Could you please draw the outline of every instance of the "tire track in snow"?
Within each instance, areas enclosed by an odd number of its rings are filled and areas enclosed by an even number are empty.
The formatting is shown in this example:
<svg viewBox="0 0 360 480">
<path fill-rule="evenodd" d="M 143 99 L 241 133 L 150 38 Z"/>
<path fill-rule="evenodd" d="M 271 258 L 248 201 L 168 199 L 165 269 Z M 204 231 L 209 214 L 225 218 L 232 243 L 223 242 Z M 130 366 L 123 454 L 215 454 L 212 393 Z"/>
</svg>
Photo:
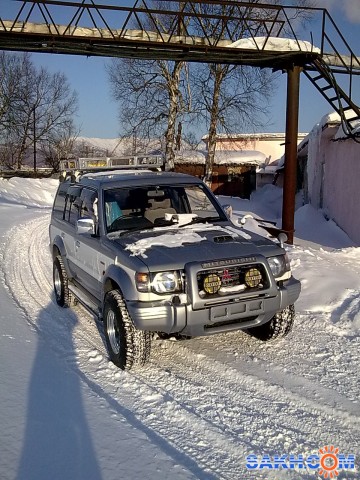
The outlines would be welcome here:
<svg viewBox="0 0 360 480">
<path fill-rule="evenodd" d="M 186 403 L 190 409 L 198 410 L 200 416 L 213 418 L 213 411 L 220 412 L 218 422 L 226 433 L 236 437 L 247 430 L 251 439 L 250 445 L 254 448 L 257 443 L 250 435 L 264 428 L 263 422 L 266 417 L 269 436 L 261 441 L 258 448 L 273 451 L 275 446 L 279 449 L 279 441 L 272 438 L 271 432 L 288 430 L 287 437 L 291 431 L 293 438 L 284 439 L 284 443 L 292 442 L 291 448 L 296 449 L 303 439 L 308 443 L 316 445 L 323 432 L 328 432 L 329 422 L 337 434 L 337 440 L 347 446 L 350 437 L 356 444 L 360 444 L 360 421 L 358 405 L 328 389 L 318 393 L 319 388 L 314 383 L 300 379 L 284 378 L 277 384 L 277 375 L 267 378 L 263 371 L 264 365 L 260 364 L 248 369 L 250 365 L 227 361 L 224 355 L 210 349 L 205 351 L 205 355 L 196 353 L 196 343 L 192 341 L 174 343 L 159 354 L 162 369 L 147 371 L 144 380 L 149 379 L 170 394 L 184 391 L 189 391 Z M 198 405 L 195 391 L 189 385 L 189 371 L 192 386 L 198 386 L 203 398 L 214 392 L 210 409 L 208 403 Z M 348 409 L 339 410 L 338 405 L 343 402 Z M 174 361 L 174 350 L 181 361 Z M 324 404 L 321 394 L 328 400 L 328 404 Z M 330 395 L 334 395 L 334 402 L 330 402 Z M 235 420 L 242 420 L 241 427 Z M 290 445 L 283 445 L 282 452 Z M 310 394 L 316 394 L 313 399 Z M 179 401 L 185 401 L 183 396 Z M 316 418 L 316 425 L 312 422 Z M 195 392 L 195 398 L 191 397 Z"/>
<path fill-rule="evenodd" d="M 275 365 L 270 368 L 268 363 L 256 357 L 256 362 L 240 363 L 247 358 L 243 355 L 235 361 L 233 357 L 220 349 L 221 353 L 212 349 L 211 345 L 206 350 L 206 358 L 211 361 L 203 364 L 207 366 L 211 365 L 213 370 L 220 376 L 222 371 L 227 384 L 231 384 L 235 376 L 243 385 L 248 384 L 253 391 L 256 382 L 256 393 L 268 394 L 269 388 L 275 391 L 279 397 L 287 396 L 288 400 L 313 410 L 318 411 L 327 417 L 331 415 L 342 425 L 346 424 L 351 428 L 355 425 L 360 429 L 359 405 L 333 389 L 321 387 L 310 380 L 296 374 L 287 372 Z M 184 357 L 194 356 L 194 361 L 199 356 L 197 343 L 192 342 L 179 344 L 184 350 Z"/>
<path fill-rule="evenodd" d="M 97 349 L 107 356 L 107 353 L 103 344 L 95 321 L 87 315 L 80 309 L 80 315 L 75 314 L 79 307 L 72 309 L 62 309 L 55 304 L 52 287 L 52 263 L 48 240 L 48 232 L 49 216 L 46 215 L 14 228 L 8 234 L 3 256 L 4 261 L 2 266 L 5 282 L 15 300 L 25 313 L 28 323 L 37 330 L 45 334 L 47 338 L 56 337 L 56 350 L 60 352 L 62 344 L 59 340 L 63 338 L 63 345 L 67 348 L 68 343 L 69 331 L 74 330 L 74 342 L 76 346 L 81 345 L 83 340 L 93 349 Z M 44 321 L 48 318 L 48 323 Z"/>
<path fill-rule="evenodd" d="M 161 404 L 161 414 L 149 419 L 141 404 L 145 393 L 146 399 L 153 398 L 155 388 L 146 386 L 142 379 L 131 377 L 131 385 L 124 389 L 113 383 L 113 379 L 128 375 L 121 372 L 106 359 L 102 360 L 95 371 L 88 367 L 95 350 L 101 351 L 103 346 L 96 327 L 89 328 L 89 323 L 83 319 L 89 316 L 81 308 L 62 310 L 51 302 L 51 260 L 46 240 L 47 236 L 48 217 L 31 221 L 24 225 L 13 229 L 8 236 L 5 248 L 3 266 L 5 281 L 18 304 L 25 312 L 29 322 L 47 342 L 51 342 L 52 347 L 59 352 L 70 365 L 75 361 L 73 352 L 67 352 L 68 338 L 67 328 L 73 328 L 74 321 L 78 322 L 87 335 L 77 327 L 73 332 L 74 343 L 78 345 L 76 363 L 90 380 L 95 378 L 100 384 L 105 372 L 112 371 L 111 382 L 102 382 L 106 392 L 110 391 L 113 398 L 119 401 L 119 406 L 123 404 L 125 394 L 128 408 L 135 411 L 138 417 L 147 425 L 162 436 L 171 444 L 200 464 L 205 471 L 204 478 L 212 478 L 212 470 L 217 471 L 219 464 L 212 459 L 208 449 L 209 443 L 223 452 L 222 468 L 230 472 L 236 471 L 238 462 L 240 445 L 232 445 L 227 437 L 223 438 L 217 428 L 210 428 L 207 422 L 197 418 L 192 414 L 183 409 L 182 405 L 175 405 L 165 399 Z M 135 405 L 132 396 L 134 383 L 141 393 L 139 406 Z M 217 473 L 215 478 L 233 478 L 232 474 L 228 476 Z M 91 341 L 86 345 L 87 338 L 93 334 L 98 341 Z M 49 323 L 44 325 L 44 309 Z M 95 393 L 99 394 L 99 390 L 95 388 Z M 42 316 L 42 324 L 38 323 Z M 62 342 L 65 348 L 61 348 Z M 227 470 L 225 464 L 229 464 Z"/>
<path fill-rule="evenodd" d="M 332 412 L 330 405 L 321 406 L 313 399 L 301 395 L 301 384 L 285 381 L 280 383 L 276 374 L 267 379 L 263 372 L 264 362 L 246 371 L 249 365 L 241 363 L 241 357 L 234 361 L 222 348 L 223 335 L 200 349 L 197 342 L 155 342 L 151 362 L 144 370 L 125 373 L 110 364 L 95 322 L 80 308 L 62 310 L 51 301 L 52 280 L 51 259 L 47 243 L 48 215 L 32 221 L 13 230 L 9 236 L 5 247 L 3 267 L 6 282 L 16 300 L 26 313 L 29 321 L 54 347 L 59 339 L 68 337 L 68 328 L 74 328 L 73 338 L 77 355 L 60 348 L 60 353 L 69 364 L 75 363 L 91 384 L 95 382 L 98 387 L 93 387 L 95 393 L 106 398 L 111 397 L 111 407 L 121 413 L 123 404 L 144 424 L 201 466 L 204 470 L 204 478 L 214 475 L 219 478 L 233 479 L 248 474 L 244 465 L 245 455 L 252 452 L 260 454 L 266 452 L 280 453 L 293 448 L 292 452 L 317 449 L 328 433 L 326 424 L 329 420 L 336 424 L 337 446 L 348 446 L 348 439 L 353 438 L 358 443 L 358 418 L 351 412 Z M 44 309 L 49 320 L 48 325 L 36 323 Z M 309 382 L 308 389 L 317 388 L 313 382 Z M 255 478 L 263 478 L 258 471 Z M 289 471 L 285 478 L 292 478 Z"/>
</svg>

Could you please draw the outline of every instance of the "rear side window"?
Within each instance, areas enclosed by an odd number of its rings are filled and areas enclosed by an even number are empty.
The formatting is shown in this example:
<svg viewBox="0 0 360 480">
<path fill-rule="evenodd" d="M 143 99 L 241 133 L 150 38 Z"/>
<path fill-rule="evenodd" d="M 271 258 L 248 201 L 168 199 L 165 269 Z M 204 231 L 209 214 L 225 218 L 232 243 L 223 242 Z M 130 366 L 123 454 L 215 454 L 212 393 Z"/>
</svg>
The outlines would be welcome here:
<svg viewBox="0 0 360 480">
<path fill-rule="evenodd" d="M 70 186 L 70 180 L 63 182 L 59 185 L 55 198 L 53 206 L 53 216 L 58 219 L 63 219 L 64 215 L 66 196 L 68 190 Z"/>
<path fill-rule="evenodd" d="M 75 225 L 76 221 L 79 217 L 80 209 L 82 202 L 80 198 L 82 187 L 80 186 L 70 186 L 67 192 L 65 199 L 65 203 L 64 220 L 68 222 L 73 225 Z"/>
</svg>

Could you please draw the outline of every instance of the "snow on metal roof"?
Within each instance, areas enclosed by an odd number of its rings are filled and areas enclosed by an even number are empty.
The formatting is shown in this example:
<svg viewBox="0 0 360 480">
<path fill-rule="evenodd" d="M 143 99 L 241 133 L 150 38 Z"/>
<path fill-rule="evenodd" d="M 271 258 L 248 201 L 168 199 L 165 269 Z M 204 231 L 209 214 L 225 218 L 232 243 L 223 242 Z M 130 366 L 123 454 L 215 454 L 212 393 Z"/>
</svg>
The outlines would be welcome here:
<svg viewBox="0 0 360 480">
<path fill-rule="evenodd" d="M 307 52 L 320 53 L 320 49 L 316 47 L 309 42 L 300 40 L 296 40 L 288 38 L 270 37 L 256 37 L 252 38 L 244 38 L 237 41 L 227 46 L 229 48 L 252 49 L 262 50 L 281 51 L 300 51 Z"/>
<path fill-rule="evenodd" d="M 278 140 L 285 140 L 285 133 L 268 133 L 260 132 L 258 133 L 245 133 L 223 134 L 217 134 L 216 137 L 219 140 L 223 139 L 232 140 L 239 140 L 258 139 L 273 140 L 271 139 Z M 298 138 L 302 138 L 306 137 L 308 133 L 298 133 Z M 204 135 L 202 138 L 203 141 L 206 141 L 208 139 L 208 135 Z"/>
<path fill-rule="evenodd" d="M 334 127 L 339 126 L 337 131 L 332 140 L 345 140 L 349 138 L 342 128 L 340 115 L 336 112 L 330 112 L 322 117 L 320 121 L 316 124 L 314 126 L 306 137 L 302 141 L 298 146 L 298 152 L 304 151 L 309 141 L 309 137 L 316 137 L 320 135 L 322 131 L 329 127 Z M 360 120 L 358 121 L 354 121 L 354 127 L 353 134 L 360 133 Z M 350 118 L 354 116 L 354 110 L 349 110 L 344 112 L 346 118 Z M 282 158 L 282 164 L 285 162 Z"/>
<path fill-rule="evenodd" d="M 216 151 L 214 161 L 215 165 L 232 165 L 236 164 L 240 165 L 244 164 L 255 165 L 260 165 L 264 164 L 267 158 L 265 154 L 259 151 L 251 150 L 242 150 L 240 151 L 230 150 Z M 191 164 L 205 164 L 206 155 L 206 151 L 185 151 L 187 150 L 177 153 L 175 161 L 176 163 Z"/>
</svg>

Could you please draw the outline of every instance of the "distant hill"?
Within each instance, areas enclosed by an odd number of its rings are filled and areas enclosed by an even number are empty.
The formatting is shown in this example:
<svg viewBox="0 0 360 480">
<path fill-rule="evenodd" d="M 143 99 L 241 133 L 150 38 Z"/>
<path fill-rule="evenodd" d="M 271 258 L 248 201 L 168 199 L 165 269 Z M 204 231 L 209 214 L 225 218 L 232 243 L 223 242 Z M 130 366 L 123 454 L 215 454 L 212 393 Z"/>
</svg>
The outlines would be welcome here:
<svg viewBox="0 0 360 480">
<path fill-rule="evenodd" d="M 143 153 L 161 149 L 161 143 L 158 139 L 147 141 L 141 139 L 127 138 L 110 138 L 106 139 L 100 138 L 78 137 L 76 141 L 76 145 L 75 152 L 76 156 L 112 156 L 131 155 L 135 151 Z"/>
</svg>

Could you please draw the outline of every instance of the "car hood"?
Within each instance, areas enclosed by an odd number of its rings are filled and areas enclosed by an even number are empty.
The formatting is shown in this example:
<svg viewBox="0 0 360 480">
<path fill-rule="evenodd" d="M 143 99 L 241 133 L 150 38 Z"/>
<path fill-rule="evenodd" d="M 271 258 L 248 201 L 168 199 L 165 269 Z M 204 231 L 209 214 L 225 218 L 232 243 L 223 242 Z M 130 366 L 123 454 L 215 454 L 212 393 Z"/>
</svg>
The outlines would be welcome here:
<svg viewBox="0 0 360 480">
<path fill-rule="evenodd" d="M 186 263 L 209 261 L 213 260 L 262 255 L 267 256 L 280 255 L 284 251 L 276 244 L 270 240 L 243 229 L 237 228 L 231 224 L 220 225 L 206 224 L 199 224 L 178 228 L 160 228 L 133 233 L 113 240 L 116 244 L 121 245 L 123 251 L 128 253 L 129 257 L 135 256 L 148 266 L 150 270 L 157 271 L 172 269 L 182 269 Z"/>
</svg>

